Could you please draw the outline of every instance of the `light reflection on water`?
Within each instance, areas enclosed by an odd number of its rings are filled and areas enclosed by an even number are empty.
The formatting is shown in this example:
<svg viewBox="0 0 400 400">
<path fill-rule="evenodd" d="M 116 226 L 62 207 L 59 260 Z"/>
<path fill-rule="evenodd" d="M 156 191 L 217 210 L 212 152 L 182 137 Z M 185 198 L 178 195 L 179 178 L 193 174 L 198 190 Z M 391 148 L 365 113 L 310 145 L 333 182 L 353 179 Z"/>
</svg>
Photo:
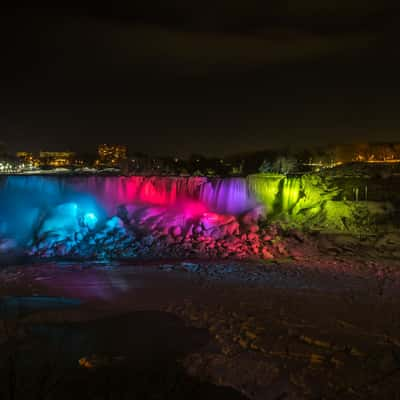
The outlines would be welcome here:
<svg viewBox="0 0 400 400">
<path fill-rule="evenodd" d="M 135 289 L 143 287 L 143 282 L 136 277 L 134 273 L 121 273 L 121 268 L 118 262 L 86 262 L 82 263 L 58 262 L 56 264 L 52 264 L 50 270 L 49 265 L 45 265 L 42 271 L 46 274 L 46 269 L 53 272 L 47 273 L 51 277 L 39 281 L 40 285 L 46 292 L 73 298 L 78 298 L 84 300 L 98 300 L 109 301 L 117 297 L 122 295 L 129 290 Z"/>
</svg>

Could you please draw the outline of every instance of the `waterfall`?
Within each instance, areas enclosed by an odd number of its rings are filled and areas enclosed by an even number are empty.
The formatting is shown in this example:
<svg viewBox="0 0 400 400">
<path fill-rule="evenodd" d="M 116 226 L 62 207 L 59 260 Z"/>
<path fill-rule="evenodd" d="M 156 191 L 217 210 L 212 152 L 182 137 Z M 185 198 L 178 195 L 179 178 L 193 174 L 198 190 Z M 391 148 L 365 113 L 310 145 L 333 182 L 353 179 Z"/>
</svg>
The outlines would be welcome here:
<svg viewBox="0 0 400 400">
<path fill-rule="evenodd" d="M 95 200 L 105 211 L 109 215 L 115 214 L 118 205 L 125 204 L 140 203 L 152 205 L 172 205 L 185 200 L 193 200 L 202 202 L 211 211 L 221 213 L 238 215 L 254 207 L 257 202 L 249 187 L 245 178 L 208 179 L 201 177 L 151 177 L 137 176 L 127 177 L 77 176 L 8 176 L 5 180 L 2 191 L 3 197 L 14 198 L 18 197 L 26 206 L 34 204 L 38 207 L 43 208 L 70 200 L 75 196 L 84 195 L 88 196 Z"/>
<path fill-rule="evenodd" d="M 70 178 L 68 184 L 73 186 L 77 190 L 88 193 L 95 197 L 100 204 L 106 209 L 109 214 L 114 214 L 118 205 L 123 204 L 141 203 L 153 205 L 171 205 L 180 200 L 191 199 L 195 199 L 199 197 L 200 186 L 206 182 L 206 178 L 166 177 L 145 177 L 141 176 L 123 177 L 104 177 L 92 176 L 90 177 L 76 177 Z"/>
<path fill-rule="evenodd" d="M 120 204 L 136 204 L 169 208 L 170 213 L 186 210 L 190 213 L 211 212 L 238 216 L 261 203 L 265 206 L 267 213 L 277 216 L 282 213 L 295 217 L 302 210 L 317 210 L 323 202 L 334 199 L 338 192 L 326 189 L 320 179 L 314 176 L 288 177 L 277 174 L 257 174 L 244 178 L 222 178 L 210 179 L 203 177 L 154 177 L 134 176 L 130 177 L 112 176 L 7 176 L 0 178 L 0 237 L 10 235 L 18 240 L 29 235 L 43 215 L 53 208 L 64 203 L 75 203 L 83 213 L 92 214 L 101 219 L 115 215 Z M 368 188 L 365 186 L 365 199 L 368 195 Z M 357 189 L 356 200 L 360 196 Z"/>
<path fill-rule="evenodd" d="M 268 213 L 272 214 L 280 212 L 284 212 L 287 213 L 291 211 L 300 198 L 301 178 L 295 177 L 286 177 L 282 175 L 266 174 L 249 175 L 248 180 L 250 191 L 254 193 L 256 199 L 265 205 Z"/>
<path fill-rule="evenodd" d="M 220 213 L 237 215 L 254 208 L 257 202 L 253 194 L 250 191 L 246 179 L 242 178 L 228 178 L 224 179 L 217 179 L 202 185 L 200 193 L 200 200 L 213 211 Z"/>
<path fill-rule="evenodd" d="M 301 179 L 296 177 L 288 178 L 287 177 L 282 181 L 281 196 L 281 211 L 286 213 L 291 211 L 298 201 L 300 197 Z"/>
<path fill-rule="evenodd" d="M 249 175 L 248 180 L 249 187 L 251 191 L 255 196 L 257 200 L 264 204 L 267 210 L 267 213 L 274 213 L 280 207 L 279 202 L 279 197 L 281 182 L 285 178 L 281 175 L 258 174 L 256 175 Z"/>
<path fill-rule="evenodd" d="M 68 178 L 49 176 L 7 176 L 2 181 L 0 192 L 0 224 L 4 232 L 0 232 L 0 234 L 8 235 L 19 241 L 23 241 L 27 239 L 36 225 L 47 211 L 60 204 L 70 202 L 74 202 L 78 203 L 83 211 L 88 212 L 94 212 L 100 216 L 106 215 L 102 208 L 91 194 L 77 190 Z"/>
</svg>

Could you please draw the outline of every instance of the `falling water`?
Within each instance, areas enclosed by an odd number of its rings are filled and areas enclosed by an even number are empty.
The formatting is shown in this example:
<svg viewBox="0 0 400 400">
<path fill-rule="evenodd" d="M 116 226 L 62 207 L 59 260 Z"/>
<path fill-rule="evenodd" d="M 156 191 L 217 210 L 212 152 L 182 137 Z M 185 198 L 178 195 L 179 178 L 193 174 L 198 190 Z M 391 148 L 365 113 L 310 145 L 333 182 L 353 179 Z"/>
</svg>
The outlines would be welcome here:
<svg viewBox="0 0 400 400">
<path fill-rule="evenodd" d="M 246 179 L 242 178 L 229 178 L 225 179 L 216 179 L 201 186 L 200 196 L 200 200 L 212 210 L 219 213 L 238 215 L 253 208 L 257 203 L 256 199 L 249 189 Z"/>
<path fill-rule="evenodd" d="M 130 177 L 78 176 L 8 176 L 0 179 L 0 236 L 10 234 L 15 238 L 29 235 L 44 213 L 61 204 L 69 202 L 75 202 L 82 212 L 95 215 L 100 218 L 115 215 L 120 204 L 139 204 L 168 207 L 170 211 L 185 209 L 195 213 L 209 211 L 222 214 L 232 214 L 237 216 L 253 208 L 260 203 L 264 205 L 268 213 L 277 215 L 283 213 L 292 215 L 296 207 L 314 207 L 321 202 L 321 190 L 315 182 L 309 179 L 279 175 L 259 174 L 243 178 L 210 179 L 202 177 L 152 177 L 134 176 Z M 365 198 L 367 198 L 367 188 L 365 188 Z"/>
<path fill-rule="evenodd" d="M 268 213 L 273 213 L 281 206 L 278 204 L 278 200 L 280 191 L 281 181 L 285 178 L 281 175 L 276 175 L 259 174 L 255 175 L 248 176 L 248 184 L 251 192 L 255 195 L 256 199 L 266 206 Z"/>
<path fill-rule="evenodd" d="M 76 190 L 92 194 L 106 210 L 110 214 L 114 214 L 118 205 L 123 204 L 141 203 L 153 205 L 171 205 L 180 200 L 194 199 L 198 198 L 200 190 L 200 186 L 206 182 L 206 178 L 156 177 L 145 177 L 141 176 L 123 177 L 95 177 L 74 177 L 69 180 L 68 184 L 73 186 Z"/>
<path fill-rule="evenodd" d="M 235 215 L 245 212 L 256 205 L 256 201 L 249 188 L 245 178 L 212 179 L 212 181 L 202 177 L 145 177 L 141 176 L 123 177 L 81 176 L 66 177 L 32 176 L 8 176 L 3 186 L 3 195 L 9 198 L 11 193 L 19 193 L 19 197 L 26 205 L 31 204 L 34 199 L 39 208 L 50 206 L 70 199 L 75 194 L 91 196 L 109 215 L 115 214 L 118 206 L 124 204 L 142 203 L 152 205 L 173 205 L 181 201 L 192 200 L 201 201 L 211 211 Z"/>
<path fill-rule="evenodd" d="M 291 178 L 286 178 L 282 180 L 281 197 L 281 210 L 284 212 L 289 212 L 295 205 L 298 201 L 300 197 L 301 179 L 296 177 Z"/>
<path fill-rule="evenodd" d="M 299 199 L 301 190 L 301 178 L 293 177 L 287 177 L 280 175 L 259 174 L 255 175 L 248 176 L 249 187 L 257 199 L 266 206 L 268 212 L 272 214 L 279 212 L 290 212 Z"/>
<path fill-rule="evenodd" d="M 191 204 L 190 209 L 194 207 L 193 201 L 200 202 L 196 209 L 204 208 L 213 212 L 238 215 L 254 207 L 257 203 L 244 178 L 215 179 L 210 182 L 207 178 L 197 177 L 144 177 L 140 176 L 126 177 L 72 176 L 9 176 L 2 179 L 0 205 L 0 225 L 5 232 L 15 237 L 29 235 L 44 213 L 62 203 L 71 202 L 78 204 L 81 210 L 87 213 L 94 213 L 99 216 L 111 216 L 116 214 L 118 206 L 122 204 L 137 204 L 171 206 L 175 205 L 179 208 L 182 203 Z"/>
<path fill-rule="evenodd" d="M 100 216 L 106 215 L 101 206 L 90 193 L 80 191 L 65 178 L 61 177 L 27 176 L 8 176 L 1 179 L 0 192 L 0 224 L 4 232 L 0 232 L 0 234 L 9 235 L 19 241 L 25 240 L 31 233 L 35 226 L 40 220 L 44 214 L 54 207 L 62 203 L 75 202 L 79 203 L 82 210 L 86 212 L 94 212 Z"/>
</svg>

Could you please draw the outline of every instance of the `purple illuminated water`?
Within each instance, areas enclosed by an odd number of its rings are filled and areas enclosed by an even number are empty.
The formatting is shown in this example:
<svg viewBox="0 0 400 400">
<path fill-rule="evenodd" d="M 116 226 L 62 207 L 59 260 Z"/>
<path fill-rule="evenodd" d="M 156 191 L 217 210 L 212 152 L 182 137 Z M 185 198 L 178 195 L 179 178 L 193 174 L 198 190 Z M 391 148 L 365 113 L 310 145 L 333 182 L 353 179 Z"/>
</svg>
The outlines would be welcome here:
<svg viewBox="0 0 400 400">
<path fill-rule="evenodd" d="M 201 186 L 200 195 L 200 200 L 205 204 L 213 211 L 218 213 L 238 215 L 251 209 L 256 206 L 256 201 L 254 196 L 250 191 L 246 179 L 240 178 L 229 178 L 227 179 L 217 179 L 206 183 Z"/>
</svg>

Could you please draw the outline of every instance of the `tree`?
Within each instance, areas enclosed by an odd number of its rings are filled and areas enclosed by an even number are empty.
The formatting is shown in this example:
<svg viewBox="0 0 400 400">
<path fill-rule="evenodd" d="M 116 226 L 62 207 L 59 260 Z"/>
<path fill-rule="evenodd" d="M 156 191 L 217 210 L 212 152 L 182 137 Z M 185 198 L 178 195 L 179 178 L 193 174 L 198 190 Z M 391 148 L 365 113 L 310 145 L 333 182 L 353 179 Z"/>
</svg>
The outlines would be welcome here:
<svg viewBox="0 0 400 400">
<path fill-rule="evenodd" d="M 260 167 L 259 168 L 259 172 L 262 173 L 269 173 L 273 172 L 273 166 L 271 162 L 267 160 L 264 159 Z"/>
<path fill-rule="evenodd" d="M 282 174 L 287 174 L 292 172 L 295 170 L 297 163 L 293 158 L 279 157 L 278 157 L 274 163 L 273 166 L 273 171 Z"/>
</svg>

